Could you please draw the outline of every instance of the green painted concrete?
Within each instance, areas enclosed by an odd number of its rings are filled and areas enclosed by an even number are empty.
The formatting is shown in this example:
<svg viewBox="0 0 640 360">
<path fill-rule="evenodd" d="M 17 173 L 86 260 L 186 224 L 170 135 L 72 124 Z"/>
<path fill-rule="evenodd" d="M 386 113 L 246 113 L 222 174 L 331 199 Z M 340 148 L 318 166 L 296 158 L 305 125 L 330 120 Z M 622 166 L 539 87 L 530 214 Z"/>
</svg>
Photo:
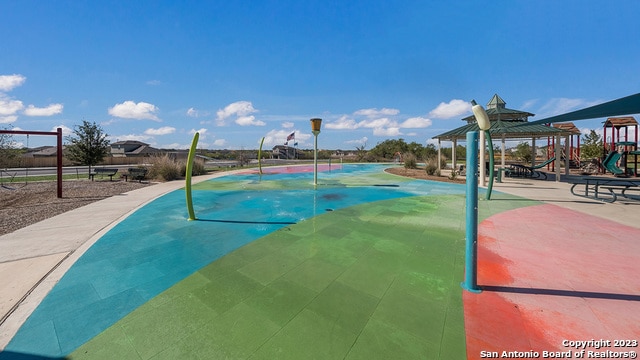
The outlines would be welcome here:
<svg viewBox="0 0 640 360">
<path fill-rule="evenodd" d="M 118 358 L 123 359 L 308 359 L 466 359 L 464 322 L 460 282 L 463 278 L 464 252 L 464 196 L 439 196 L 402 198 L 361 205 L 327 213 L 273 233 L 231 253 L 195 273 L 139 308 L 71 354 L 70 359 Z M 481 202 L 481 218 L 510 209 L 535 203 L 498 193 L 490 204 Z"/>
</svg>

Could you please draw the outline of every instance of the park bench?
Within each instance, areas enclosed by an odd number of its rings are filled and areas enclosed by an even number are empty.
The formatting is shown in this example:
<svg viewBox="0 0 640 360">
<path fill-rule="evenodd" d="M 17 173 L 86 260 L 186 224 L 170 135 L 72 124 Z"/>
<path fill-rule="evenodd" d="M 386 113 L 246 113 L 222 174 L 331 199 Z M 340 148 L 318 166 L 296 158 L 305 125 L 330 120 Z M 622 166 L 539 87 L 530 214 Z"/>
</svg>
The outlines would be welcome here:
<svg viewBox="0 0 640 360">
<path fill-rule="evenodd" d="M 633 192 L 640 191 L 640 180 L 614 178 L 592 177 L 586 177 L 574 182 L 570 190 L 573 195 L 592 199 L 610 203 L 614 202 L 621 196 L 629 200 L 640 200 L 640 195 L 631 194 L 627 192 Z"/>
<path fill-rule="evenodd" d="M 128 168 L 127 173 L 122 175 L 125 179 L 125 183 L 129 177 L 131 179 L 133 180 L 137 180 L 140 182 L 145 178 L 148 170 L 145 168 Z"/>
<path fill-rule="evenodd" d="M 116 168 L 93 168 L 89 174 L 89 177 L 93 182 L 95 175 L 108 176 L 111 182 L 113 177 L 118 171 L 119 170 Z"/>
</svg>

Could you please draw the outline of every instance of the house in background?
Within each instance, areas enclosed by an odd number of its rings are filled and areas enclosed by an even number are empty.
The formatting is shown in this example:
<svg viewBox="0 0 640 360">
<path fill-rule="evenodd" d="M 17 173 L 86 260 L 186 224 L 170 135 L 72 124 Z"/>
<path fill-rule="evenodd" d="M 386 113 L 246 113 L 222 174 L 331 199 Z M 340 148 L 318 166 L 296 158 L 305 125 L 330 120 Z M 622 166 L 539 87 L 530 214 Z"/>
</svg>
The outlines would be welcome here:
<svg viewBox="0 0 640 360">
<path fill-rule="evenodd" d="M 145 143 L 139 141 L 131 140 L 127 140 L 125 141 L 121 141 L 115 142 L 110 144 L 111 150 L 110 152 L 112 157 L 144 157 L 149 156 L 160 153 L 160 150 L 152 147 Z"/>
<path fill-rule="evenodd" d="M 275 159 L 295 159 L 299 158 L 299 153 L 300 153 L 297 148 L 283 145 L 277 145 L 273 147 L 272 153 L 272 157 Z"/>
</svg>

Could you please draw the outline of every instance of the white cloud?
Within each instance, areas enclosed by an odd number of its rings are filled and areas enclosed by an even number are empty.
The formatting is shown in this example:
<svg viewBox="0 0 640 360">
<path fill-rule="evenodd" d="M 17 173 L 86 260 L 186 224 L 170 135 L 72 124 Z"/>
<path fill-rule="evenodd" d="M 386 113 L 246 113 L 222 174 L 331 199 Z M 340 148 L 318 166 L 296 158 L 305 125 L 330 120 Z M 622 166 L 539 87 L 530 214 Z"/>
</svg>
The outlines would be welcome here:
<svg viewBox="0 0 640 360">
<path fill-rule="evenodd" d="M 68 136 L 72 134 L 73 134 L 73 129 L 67 126 L 63 125 L 57 125 L 59 126 L 55 126 L 49 131 L 56 132 L 57 132 L 57 128 L 62 128 L 62 132 L 63 136 Z"/>
<path fill-rule="evenodd" d="M 136 103 L 133 101 L 126 101 L 121 104 L 117 104 L 112 107 L 108 109 L 108 113 L 113 116 L 121 118 L 136 119 L 146 119 L 156 121 L 161 121 L 155 114 L 159 109 L 154 105 L 149 103 L 143 102 Z"/>
<path fill-rule="evenodd" d="M 218 139 L 213 142 L 213 144 L 214 146 L 223 147 L 227 145 L 227 141 L 224 139 Z"/>
<path fill-rule="evenodd" d="M 358 129 L 358 124 L 354 121 L 356 120 L 351 119 L 346 116 L 342 116 L 336 121 L 332 123 L 328 123 L 324 126 L 328 129 L 336 129 L 340 130 L 349 129 Z"/>
<path fill-rule="evenodd" d="M 216 119 L 218 126 L 224 126 L 226 119 L 234 115 L 239 117 L 243 117 L 251 114 L 257 112 L 257 110 L 253 106 L 251 102 L 247 101 L 238 101 L 228 105 L 223 109 L 219 109 L 216 113 L 217 117 Z"/>
<path fill-rule="evenodd" d="M 209 129 L 203 128 L 196 130 L 195 129 L 191 129 L 189 132 L 190 135 L 194 135 L 197 131 L 198 132 L 200 137 L 203 137 L 204 135 L 208 130 Z"/>
<path fill-rule="evenodd" d="M 145 130 L 144 134 L 153 136 L 158 135 L 165 135 L 174 133 L 176 130 L 176 128 L 168 126 L 164 126 L 166 127 L 161 127 L 156 129 L 150 128 L 146 130 Z"/>
<path fill-rule="evenodd" d="M 531 99 L 526 101 L 525 101 L 523 105 L 520 107 L 522 110 L 526 110 L 532 108 L 538 101 L 538 99 Z"/>
<path fill-rule="evenodd" d="M 369 109 L 365 109 L 357 110 L 354 114 L 354 115 L 359 116 L 365 116 L 370 118 L 382 116 L 390 116 L 397 115 L 400 111 L 397 109 L 384 108 L 380 110 L 379 110 L 375 108 L 371 108 Z"/>
<path fill-rule="evenodd" d="M 241 126 L 252 126 L 250 125 L 257 126 L 264 126 L 267 124 L 264 122 L 259 120 L 255 120 L 255 116 L 251 115 L 252 116 L 242 116 L 238 117 L 235 121 L 235 123 Z"/>
<path fill-rule="evenodd" d="M 4 116 L 13 115 L 19 111 L 23 109 L 24 105 L 23 105 L 22 101 L 12 99 L 0 93 L 0 116 Z"/>
<path fill-rule="evenodd" d="M 12 123 L 16 121 L 18 117 L 14 115 L 10 115 L 12 116 L 0 116 L 0 124 L 5 124 Z"/>
<path fill-rule="evenodd" d="M 50 116 L 62 113 L 63 109 L 63 104 L 51 104 L 46 107 L 42 108 L 38 108 L 33 105 L 30 105 L 24 110 L 24 114 L 28 116 Z"/>
<path fill-rule="evenodd" d="M 0 75 L 0 91 L 6 91 L 4 92 L 10 91 L 16 87 L 20 86 L 26 81 L 26 77 L 22 75 L 16 74 L 11 75 Z"/>
<path fill-rule="evenodd" d="M 397 126 L 397 123 L 387 118 L 378 118 L 380 119 L 368 120 L 364 120 L 358 123 L 358 127 L 372 128 L 376 128 L 389 127 Z"/>
<path fill-rule="evenodd" d="M 436 139 L 429 138 L 426 140 L 426 144 L 428 145 L 430 144 L 432 145 L 436 145 L 437 147 L 438 143 L 438 140 Z"/>
<path fill-rule="evenodd" d="M 429 113 L 429 117 L 441 119 L 447 119 L 459 116 L 468 112 L 471 111 L 471 104 L 465 101 L 457 99 L 453 99 L 448 103 L 441 102 L 436 108 Z"/>
<path fill-rule="evenodd" d="M 290 128 L 294 127 L 295 124 L 292 122 L 283 122 L 282 125 L 282 127 L 286 129 L 290 129 Z"/>
<path fill-rule="evenodd" d="M 265 135 L 264 146 L 283 145 L 286 140 L 287 136 L 291 134 L 292 130 L 271 130 Z M 312 139 L 312 134 L 305 133 L 295 130 L 295 135 L 296 141 L 300 144 L 305 144 L 307 140 Z"/>
<path fill-rule="evenodd" d="M 368 139 L 366 136 L 359 139 L 346 141 L 344 142 L 348 144 L 360 145 L 367 144 L 365 143 L 369 140 Z"/>
<path fill-rule="evenodd" d="M 400 124 L 401 129 L 402 128 L 426 128 L 432 125 L 432 121 L 430 119 L 421 117 L 414 117 L 406 120 Z"/>
<path fill-rule="evenodd" d="M 390 127 L 388 128 L 375 128 L 373 132 L 375 136 L 395 136 L 402 135 L 398 127 Z"/>
<path fill-rule="evenodd" d="M 122 141 L 131 140 L 136 141 L 147 142 L 154 138 L 151 136 L 147 135 L 131 134 L 127 134 L 129 135 L 112 136 L 108 136 L 111 141 Z"/>
<path fill-rule="evenodd" d="M 149 85 L 156 86 L 161 84 L 161 81 L 159 80 L 150 80 L 146 82 L 148 86 Z"/>
<path fill-rule="evenodd" d="M 199 115 L 198 111 L 194 108 L 192 107 L 188 109 L 186 113 L 188 115 L 186 116 L 194 117 L 198 117 Z"/>
<path fill-rule="evenodd" d="M 553 98 L 543 105 L 539 110 L 541 118 L 557 115 L 601 103 L 599 101 L 593 102 L 589 102 L 583 99 L 557 98 Z"/>
</svg>

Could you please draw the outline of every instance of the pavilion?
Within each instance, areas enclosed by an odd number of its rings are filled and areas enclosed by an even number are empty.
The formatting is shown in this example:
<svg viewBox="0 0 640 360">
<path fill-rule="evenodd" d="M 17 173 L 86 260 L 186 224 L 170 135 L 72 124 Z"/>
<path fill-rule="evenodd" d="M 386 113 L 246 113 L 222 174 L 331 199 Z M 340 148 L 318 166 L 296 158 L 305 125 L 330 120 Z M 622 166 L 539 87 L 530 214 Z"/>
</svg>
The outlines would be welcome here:
<svg viewBox="0 0 640 360">
<path fill-rule="evenodd" d="M 489 131 L 493 139 L 500 139 L 502 144 L 501 149 L 501 167 L 505 167 L 506 140 L 525 139 L 532 139 L 532 166 L 535 165 L 536 139 L 543 138 L 556 138 L 555 143 L 560 144 L 560 137 L 565 137 L 565 147 L 569 146 L 569 136 L 581 134 L 575 126 L 559 127 L 553 127 L 541 124 L 528 124 L 528 118 L 536 115 L 525 111 L 506 108 L 506 103 L 498 94 L 494 95 L 485 107 L 491 124 Z M 452 167 L 456 169 L 456 147 L 459 140 L 466 140 L 466 134 L 470 131 L 479 131 L 475 116 L 472 115 L 462 119 L 468 124 L 433 137 L 438 140 L 438 156 L 441 156 L 441 144 L 443 140 L 452 142 Z M 569 170 L 569 156 L 565 160 L 565 170 L 567 175 Z M 556 156 L 556 169 L 560 168 L 560 156 Z M 484 146 L 480 146 L 481 157 L 484 157 Z M 481 167 L 481 180 L 484 173 L 484 167 Z M 556 149 L 556 154 L 560 153 L 559 145 Z M 570 150 L 566 149 L 564 154 L 569 154 Z"/>
</svg>

